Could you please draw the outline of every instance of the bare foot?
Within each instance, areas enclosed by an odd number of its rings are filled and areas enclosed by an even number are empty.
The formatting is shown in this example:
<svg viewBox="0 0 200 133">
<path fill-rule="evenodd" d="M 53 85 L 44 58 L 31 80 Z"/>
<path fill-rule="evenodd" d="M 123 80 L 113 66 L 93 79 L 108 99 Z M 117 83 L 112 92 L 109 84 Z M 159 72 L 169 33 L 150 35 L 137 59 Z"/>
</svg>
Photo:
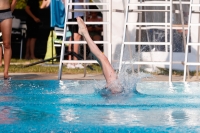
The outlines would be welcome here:
<svg viewBox="0 0 200 133">
<path fill-rule="evenodd" d="M 78 33 L 83 36 L 85 36 L 83 35 L 88 33 L 88 32 L 87 28 L 83 20 L 79 17 L 77 17 L 77 20 L 79 28 Z"/>
</svg>

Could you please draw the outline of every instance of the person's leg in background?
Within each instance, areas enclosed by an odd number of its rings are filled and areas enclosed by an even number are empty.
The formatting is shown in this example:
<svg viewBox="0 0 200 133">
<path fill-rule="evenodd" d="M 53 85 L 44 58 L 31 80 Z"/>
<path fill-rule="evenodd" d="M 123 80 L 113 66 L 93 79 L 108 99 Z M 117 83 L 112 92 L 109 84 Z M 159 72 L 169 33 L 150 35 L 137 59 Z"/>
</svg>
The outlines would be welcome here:
<svg viewBox="0 0 200 133">
<path fill-rule="evenodd" d="M 69 31 L 71 31 L 71 33 L 75 33 L 73 35 L 73 40 L 75 41 L 79 41 L 81 40 L 81 36 L 78 32 L 78 25 L 69 25 L 68 28 L 69 26 Z M 67 68 L 72 68 L 70 69 L 77 68 L 85 68 L 81 65 L 83 64 L 79 64 L 75 63 L 77 64 L 68 63 L 67 66 Z M 79 50 L 80 44 L 73 44 L 73 52 L 77 54 L 79 54 Z M 68 51 L 72 51 L 72 44 L 68 46 Z M 68 57 L 68 60 L 72 60 L 72 56 L 70 54 Z M 79 60 L 74 56 L 73 56 L 73 60 Z M 73 20 L 68 20 L 72 22 L 75 21 L 77 20 L 75 19 L 71 19 Z M 69 39 L 72 40 L 72 38 Z"/>
<path fill-rule="evenodd" d="M 35 56 L 34 52 L 35 50 L 35 45 L 37 38 L 37 37 L 39 33 L 39 24 L 35 23 L 28 23 L 27 21 L 27 37 L 26 50 L 25 59 L 37 59 Z"/>
<path fill-rule="evenodd" d="M 79 48 L 80 44 L 74 44 L 70 44 L 68 47 L 68 51 L 72 51 L 72 45 L 73 45 L 73 52 L 77 54 L 79 53 Z M 67 66 L 67 68 L 85 68 L 80 64 L 75 64 L 69 63 Z M 77 33 L 74 33 L 74 41 L 80 41 L 81 37 L 81 35 Z M 68 60 L 74 60 L 79 60 L 75 57 L 77 56 L 73 56 L 73 59 L 72 58 L 71 54 L 70 56 L 69 54 Z"/>
<path fill-rule="evenodd" d="M 29 38 L 27 39 L 26 48 L 26 52 L 25 59 L 36 59 L 35 54 L 34 56 L 34 52 L 35 46 L 36 38 Z"/>
<path fill-rule="evenodd" d="M 11 57 L 12 53 L 11 44 L 11 38 L 12 22 L 12 18 L 8 19 L 6 19 L 1 22 L 0 24 L 2 35 L 3 44 L 4 48 L 4 79 L 10 78 L 9 77 L 8 72 L 10 64 Z"/>
</svg>

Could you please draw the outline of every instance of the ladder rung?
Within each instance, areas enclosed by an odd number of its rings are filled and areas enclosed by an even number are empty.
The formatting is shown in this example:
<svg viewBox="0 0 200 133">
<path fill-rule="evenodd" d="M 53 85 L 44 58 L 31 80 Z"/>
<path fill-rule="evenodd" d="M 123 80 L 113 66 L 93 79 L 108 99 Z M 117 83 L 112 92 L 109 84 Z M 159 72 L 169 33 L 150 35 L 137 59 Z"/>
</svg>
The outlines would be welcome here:
<svg viewBox="0 0 200 133">
<path fill-rule="evenodd" d="M 109 24 L 109 22 L 85 22 L 86 25 L 94 25 L 98 24 L 101 25 L 105 24 Z M 66 22 L 66 24 L 70 25 L 79 24 L 77 22 Z"/>
<path fill-rule="evenodd" d="M 65 44 L 87 44 L 87 42 L 85 41 L 64 41 Z M 110 44 L 110 42 L 106 41 L 94 41 L 94 43 L 99 44 Z"/>
<path fill-rule="evenodd" d="M 165 3 L 169 3 L 170 1 L 167 2 L 163 1 L 146 1 L 143 3 L 158 3 L 160 4 Z M 190 4 L 190 1 L 181 1 L 181 4 Z M 173 4 L 180 4 L 180 2 L 178 1 L 172 1 Z M 161 3 L 159 3 L 159 2 L 160 2 Z"/>
<path fill-rule="evenodd" d="M 95 60 L 62 60 L 62 63 L 99 63 Z"/>
<path fill-rule="evenodd" d="M 186 45 L 200 45 L 200 43 L 189 43 Z"/>
<path fill-rule="evenodd" d="M 129 12 L 168 12 L 171 10 L 129 10 Z M 113 12 L 117 12 L 124 13 L 124 10 L 117 9 L 113 9 Z M 173 13 L 179 14 L 180 12 L 180 10 L 172 10 Z"/>
<path fill-rule="evenodd" d="M 128 61 L 122 61 L 122 64 L 140 64 L 144 65 L 155 64 L 161 64 L 170 65 L 170 62 L 151 62 L 147 61 L 149 62 L 142 61 L 138 62 L 140 61 L 132 61 L 134 62 Z"/>
<path fill-rule="evenodd" d="M 130 10 L 130 12 L 169 12 L 171 10 Z"/>
<path fill-rule="evenodd" d="M 200 26 L 200 23 L 190 23 L 189 26 Z"/>
<path fill-rule="evenodd" d="M 149 29 L 163 29 L 163 33 L 164 31 L 164 29 L 170 29 L 170 28 L 168 25 L 167 27 L 161 26 L 144 26 L 146 27 L 142 26 L 140 27 L 138 26 L 137 25 L 136 29 L 148 30 Z M 172 29 L 181 29 L 182 30 L 183 29 L 182 26 L 173 26 L 172 24 Z M 184 26 L 185 31 L 187 28 L 188 30 L 188 26 Z"/>
<path fill-rule="evenodd" d="M 107 3 L 103 3 L 99 2 L 94 3 L 88 2 L 90 3 L 86 2 L 82 2 L 76 3 L 77 2 L 74 3 L 68 2 L 67 5 L 106 5 L 104 6 L 108 5 L 107 6 L 111 4 Z"/>
<path fill-rule="evenodd" d="M 131 3 L 127 5 L 132 6 L 170 6 L 170 4 L 168 3 L 163 4 L 159 3 Z"/>
<path fill-rule="evenodd" d="M 125 42 L 122 44 L 131 45 L 171 45 L 171 43 L 167 42 Z"/>
<path fill-rule="evenodd" d="M 181 4 L 188 4 L 189 6 L 190 2 L 191 1 L 181 1 Z M 173 4 L 180 4 L 180 1 L 172 1 Z"/>
<path fill-rule="evenodd" d="M 192 4 L 189 6 L 200 6 L 200 4 Z"/>
<path fill-rule="evenodd" d="M 200 13 L 200 11 L 192 11 L 192 13 Z"/>
<path fill-rule="evenodd" d="M 93 9 L 75 9 L 73 10 L 71 9 L 68 11 L 73 12 L 89 12 L 87 11 L 92 12 L 109 12 L 109 10 L 103 10 L 95 9 L 97 10 Z"/>
<path fill-rule="evenodd" d="M 189 65 L 199 65 L 200 67 L 200 63 L 198 62 L 188 62 L 184 64 Z"/>
<path fill-rule="evenodd" d="M 164 25 L 162 26 L 169 25 L 170 27 L 170 23 L 147 23 L 141 22 L 143 23 L 139 22 L 137 23 L 133 22 L 135 23 L 131 22 L 127 22 L 126 25 Z"/>
<path fill-rule="evenodd" d="M 149 27 L 136 27 L 136 29 L 140 29 L 141 28 L 142 30 L 153 29 L 170 29 L 169 25 L 168 27 L 160 26 L 147 26 Z M 173 26 L 172 29 L 183 29 L 180 25 L 180 27 Z M 189 28 L 188 27 L 184 27 L 185 30 Z M 164 30 L 163 31 L 164 33 Z"/>
</svg>

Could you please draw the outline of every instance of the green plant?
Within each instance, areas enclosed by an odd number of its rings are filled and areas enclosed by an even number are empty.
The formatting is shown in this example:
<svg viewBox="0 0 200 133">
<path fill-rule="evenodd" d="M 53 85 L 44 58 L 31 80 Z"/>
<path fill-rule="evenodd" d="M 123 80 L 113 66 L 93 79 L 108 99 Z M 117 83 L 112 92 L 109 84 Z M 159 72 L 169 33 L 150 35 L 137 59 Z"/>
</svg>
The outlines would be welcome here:
<svg viewBox="0 0 200 133">
<path fill-rule="evenodd" d="M 15 9 L 24 9 L 26 5 L 26 0 L 17 0 L 17 3 Z M 12 2 L 12 0 L 9 1 Z"/>
</svg>

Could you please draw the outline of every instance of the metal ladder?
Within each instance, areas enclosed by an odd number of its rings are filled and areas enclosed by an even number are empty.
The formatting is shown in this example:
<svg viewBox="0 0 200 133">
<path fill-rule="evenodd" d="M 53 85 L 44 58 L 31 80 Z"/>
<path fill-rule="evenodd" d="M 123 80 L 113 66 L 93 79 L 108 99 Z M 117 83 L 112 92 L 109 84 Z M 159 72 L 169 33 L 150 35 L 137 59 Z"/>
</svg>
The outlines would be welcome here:
<svg viewBox="0 0 200 133">
<path fill-rule="evenodd" d="M 103 28 L 104 40 L 108 40 L 106 41 L 94 41 L 94 43 L 99 44 L 104 44 L 104 49 L 106 45 L 106 47 L 108 52 L 106 53 L 105 53 L 109 61 L 111 62 L 111 1 L 113 0 L 103 0 L 103 2 L 95 3 L 87 2 L 75 3 L 70 1 L 72 0 L 65 0 L 65 11 L 66 13 L 65 18 L 64 31 L 62 43 L 61 50 L 60 62 L 59 66 L 58 79 L 61 80 L 62 76 L 62 71 L 63 63 L 99 63 L 95 60 L 86 60 L 86 52 L 84 48 L 84 60 L 65 60 L 64 57 L 65 49 L 65 45 L 63 44 L 82 44 L 86 45 L 88 43 L 85 41 L 66 41 L 65 38 L 67 29 L 67 25 L 73 25 L 78 23 L 76 22 L 68 22 L 68 13 L 71 12 L 96 12 L 98 11 L 103 12 L 103 17 L 104 15 L 106 16 L 105 21 L 103 19 L 103 22 L 85 22 L 86 25 L 92 25 L 99 24 L 103 25 L 104 29 Z M 69 7 L 76 5 L 83 5 L 85 6 L 94 5 L 102 7 L 102 9 L 76 9 L 70 10 Z M 86 74 L 86 68 L 84 71 L 84 77 Z M 85 64 L 84 67 L 86 67 Z"/>
<path fill-rule="evenodd" d="M 171 81 L 172 71 L 172 30 L 172 0 L 164 1 L 144 1 L 140 0 L 139 2 L 130 3 L 130 0 L 127 0 L 126 6 L 125 17 L 123 35 L 123 41 L 121 46 L 121 50 L 119 66 L 119 72 L 121 71 L 122 65 L 134 64 L 141 65 L 147 65 L 152 64 L 150 65 L 156 64 L 160 64 L 169 65 L 169 81 Z M 157 62 L 151 61 L 153 62 L 147 61 L 149 62 L 141 61 L 123 61 L 124 49 L 125 45 L 165 45 L 169 46 L 169 61 L 161 62 Z M 129 42 L 125 41 L 126 37 L 126 29 L 128 25 L 136 25 L 139 30 L 144 27 L 140 27 L 143 26 L 152 26 L 152 28 L 150 27 L 147 28 L 150 29 L 164 29 L 166 33 L 168 29 L 169 30 L 169 34 L 170 38 L 169 37 L 169 42 Z M 139 20 L 140 22 L 132 23 L 134 22 L 128 22 L 128 17 L 129 11 L 138 12 L 153 12 L 151 11 L 158 12 L 169 12 L 169 22 L 159 23 L 152 23 L 142 22 Z M 144 7 L 146 6 L 152 6 L 169 7 L 169 9 L 161 10 L 144 10 L 140 7 Z M 139 9 L 138 10 L 134 9 L 133 10 L 129 10 L 130 6 L 138 6 Z M 139 15 L 139 19 L 141 18 Z M 138 49 L 138 53 L 140 52 Z M 140 34 L 140 31 L 139 32 Z"/>
<path fill-rule="evenodd" d="M 188 29 L 187 40 L 187 44 L 185 50 L 185 56 L 184 69 L 183 82 L 187 81 L 186 80 L 186 70 L 189 68 L 186 68 L 190 65 L 191 66 L 197 66 L 197 78 L 198 76 L 198 72 L 200 64 L 199 56 L 199 52 L 200 40 L 198 40 L 197 44 L 196 42 L 194 43 L 190 42 L 190 38 L 189 40 L 191 33 L 191 27 L 194 26 L 198 26 L 199 31 L 200 33 L 200 19 L 199 17 L 199 22 L 197 23 L 191 23 L 192 12 L 193 13 L 198 13 L 198 14 L 200 13 L 200 9 L 196 10 L 198 11 L 196 11 L 191 8 L 195 7 L 199 7 L 200 8 L 200 4 L 195 4 L 194 5 L 193 0 L 190 0 L 189 16 L 188 17 Z M 197 51 L 197 61 L 195 62 L 188 62 L 188 54 L 189 46 L 198 46 Z M 200 18 L 200 15 L 199 16 Z"/>
</svg>

